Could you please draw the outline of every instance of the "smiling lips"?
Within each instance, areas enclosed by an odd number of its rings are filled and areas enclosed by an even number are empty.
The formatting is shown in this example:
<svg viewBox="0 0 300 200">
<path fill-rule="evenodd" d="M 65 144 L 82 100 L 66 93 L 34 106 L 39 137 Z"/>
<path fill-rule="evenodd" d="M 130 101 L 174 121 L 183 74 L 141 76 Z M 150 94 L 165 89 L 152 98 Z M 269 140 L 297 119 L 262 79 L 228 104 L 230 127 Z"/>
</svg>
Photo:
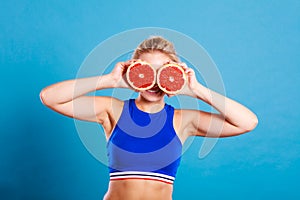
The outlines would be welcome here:
<svg viewBox="0 0 300 200">
<path fill-rule="evenodd" d="M 154 94 L 155 92 L 155 94 L 163 91 L 156 85 L 150 89 L 146 90 L 148 92 Z"/>
</svg>

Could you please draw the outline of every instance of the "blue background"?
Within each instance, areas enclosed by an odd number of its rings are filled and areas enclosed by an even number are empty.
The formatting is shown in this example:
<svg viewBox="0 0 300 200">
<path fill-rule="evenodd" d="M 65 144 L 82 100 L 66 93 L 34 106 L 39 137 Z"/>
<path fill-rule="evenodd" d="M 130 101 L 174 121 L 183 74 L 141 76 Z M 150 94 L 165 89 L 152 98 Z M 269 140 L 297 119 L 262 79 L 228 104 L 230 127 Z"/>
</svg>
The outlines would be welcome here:
<svg viewBox="0 0 300 200">
<path fill-rule="evenodd" d="M 1 68 L 0 131 L 0 199 L 57 200 L 101 199 L 107 189 L 108 179 L 108 170 L 87 151 L 77 135 L 73 120 L 58 114 L 43 106 L 39 99 L 39 92 L 45 86 L 60 81 L 74 78 L 82 62 L 92 49 L 110 36 L 129 29 L 152 26 L 173 29 L 192 37 L 206 49 L 217 65 L 222 75 L 228 96 L 241 102 L 255 111 L 259 118 L 259 125 L 253 132 L 240 136 L 219 140 L 212 152 L 203 159 L 197 158 L 202 139 L 198 137 L 184 155 L 175 184 L 174 199 L 299 199 L 300 133 L 298 126 L 300 119 L 298 98 L 299 94 L 300 60 L 300 1 L 181 1 L 70 1 L 1 1 L 0 12 L 0 64 Z"/>
</svg>

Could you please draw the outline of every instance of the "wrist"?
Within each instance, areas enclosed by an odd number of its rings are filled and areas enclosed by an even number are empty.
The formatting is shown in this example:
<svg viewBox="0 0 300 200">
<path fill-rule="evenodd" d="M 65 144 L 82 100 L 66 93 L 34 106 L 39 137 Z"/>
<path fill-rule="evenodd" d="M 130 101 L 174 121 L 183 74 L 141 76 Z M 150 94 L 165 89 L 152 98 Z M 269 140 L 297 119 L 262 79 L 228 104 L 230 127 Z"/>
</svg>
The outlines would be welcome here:
<svg viewBox="0 0 300 200">
<path fill-rule="evenodd" d="M 102 76 L 96 77 L 98 78 L 97 85 L 97 89 L 113 88 L 118 87 L 118 82 L 111 74 L 107 74 Z"/>
<path fill-rule="evenodd" d="M 190 88 L 190 92 L 189 96 L 190 96 L 203 100 L 205 100 L 207 95 L 208 95 L 208 88 L 204 87 L 203 85 L 198 82 L 194 85 L 194 86 Z"/>
<path fill-rule="evenodd" d="M 126 81 L 124 76 L 123 76 L 120 78 L 119 76 L 115 76 L 115 75 L 111 73 L 106 75 L 108 79 L 108 81 L 109 81 L 112 88 L 130 88 Z"/>
</svg>

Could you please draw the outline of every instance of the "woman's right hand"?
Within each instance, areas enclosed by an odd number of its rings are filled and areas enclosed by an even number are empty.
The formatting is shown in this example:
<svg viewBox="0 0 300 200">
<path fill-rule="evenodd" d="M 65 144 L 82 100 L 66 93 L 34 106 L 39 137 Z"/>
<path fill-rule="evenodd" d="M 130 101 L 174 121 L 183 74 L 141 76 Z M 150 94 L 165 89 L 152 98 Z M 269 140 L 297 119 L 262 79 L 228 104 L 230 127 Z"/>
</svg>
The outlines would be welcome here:
<svg viewBox="0 0 300 200">
<path fill-rule="evenodd" d="M 126 79 L 126 72 L 128 67 L 133 63 L 137 61 L 137 60 L 134 59 L 123 62 L 118 62 L 115 66 L 115 67 L 110 74 L 115 82 L 115 87 L 118 88 L 131 88 L 128 83 Z"/>
</svg>

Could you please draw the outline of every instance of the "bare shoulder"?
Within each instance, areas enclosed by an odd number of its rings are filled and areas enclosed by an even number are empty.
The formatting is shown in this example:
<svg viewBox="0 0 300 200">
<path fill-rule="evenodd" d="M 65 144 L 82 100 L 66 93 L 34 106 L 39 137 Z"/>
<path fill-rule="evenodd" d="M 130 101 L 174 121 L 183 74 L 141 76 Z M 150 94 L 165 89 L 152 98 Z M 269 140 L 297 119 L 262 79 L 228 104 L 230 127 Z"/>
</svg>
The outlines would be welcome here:
<svg viewBox="0 0 300 200">
<path fill-rule="evenodd" d="M 113 106 L 123 106 L 123 103 L 125 103 L 121 100 L 113 97 L 107 96 L 95 96 L 97 105 L 98 103 L 103 104 L 107 106 L 107 108 L 109 108 Z"/>
<path fill-rule="evenodd" d="M 193 126 L 192 122 L 195 118 L 199 117 L 198 115 L 199 111 L 195 110 L 181 109 L 175 109 L 174 112 L 173 125 L 176 132 L 183 144 L 184 142 L 193 130 Z"/>
<path fill-rule="evenodd" d="M 95 107 L 105 107 L 105 112 L 100 113 L 98 117 L 99 122 L 103 127 L 107 137 L 109 137 L 116 124 L 119 119 L 123 109 L 124 101 L 121 100 L 113 97 L 105 96 L 96 96 L 95 99 Z"/>
<path fill-rule="evenodd" d="M 204 120 L 202 119 L 205 118 L 206 118 L 206 112 L 200 110 L 186 109 L 175 109 L 174 114 L 173 125 L 174 123 L 174 128 L 178 134 L 178 136 L 182 138 L 183 142 L 188 137 L 195 134 L 197 131 L 197 127 L 202 125 Z"/>
<path fill-rule="evenodd" d="M 174 122 L 179 125 L 184 127 L 186 126 L 194 120 L 192 119 L 198 118 L 201 113 L 201 111 L 197 110 L 181 109 L 175 109 L 174 114 Z"/>
<path fill-rule="evenodd" d="M 113 97 L 105 96 L 96 96 L 95 99 L 95 107 L 104 107 L 106 112 L 103 112 L 99 117 L 100 123 L 105 118 L 109 117 L 110 118 L 116 119 L 122 110 L 124 102 L 121 100 Z"/>
<path fill-rule="evenodd" d="M 110 97 L 111 99 L 111 105 L 109 107 L 110 109 L 108 111 L 112 118 L 113 118 L 117 121 L 119 118 L 123 109 L 124 103 L 125 102 L 121 100 L 116 98 Z"/>
</svg>

